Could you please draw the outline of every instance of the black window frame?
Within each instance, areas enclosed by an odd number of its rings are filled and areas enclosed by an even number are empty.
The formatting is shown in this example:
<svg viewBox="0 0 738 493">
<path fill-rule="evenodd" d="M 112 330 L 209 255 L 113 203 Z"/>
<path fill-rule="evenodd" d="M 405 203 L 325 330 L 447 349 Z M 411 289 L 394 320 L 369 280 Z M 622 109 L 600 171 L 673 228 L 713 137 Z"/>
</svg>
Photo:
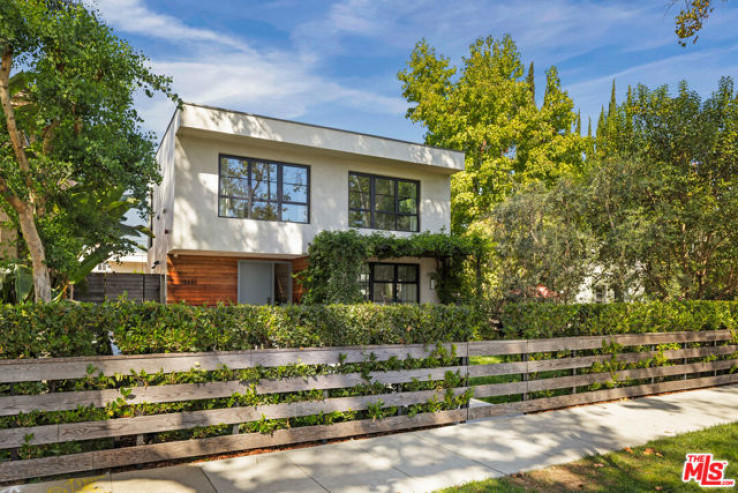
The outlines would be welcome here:
<svg viewBox="0 0 738 493">
<path fill-rule="evenodd" d="M 271 222 L 283 222 L 295 224 L 311 224 L 311 171 L 310 166 L 302 164 L 283 162 L 266 159 L 225 154 L 219 154 L 217 163 L 218 169 L 218 201 L 217 205 L 218 217 L 233 219 L 246 219 Z M 243 197 L 223 194 L 223 180 L 222 159 L 234 159 L 247 163 L 247 168 L 246 172 L 248 183 L 249 195 L 253 194 L 252 177 L 253 166 L 257 163 L 276 165 L 277 169 L 277 200 L 256 201 L 252 197 Z M 283 166 L 302 168 L 306 170 L 306 202 L 287 201 L 283 200 L 284 181 Z M 222 199 L 242 200 L 248 202 L 248 211 L 246 217 L 223 215 L 221 211 L 221 203 Z M 282 219 L 282 205 L 306 206 L 307 210 L 307 222 L 290 221 Z M 254 202 L 276 203 L 277 219 L 272 219 L 252 217 L 252 211 Z"/>
<path fill-rule="evenodd" d="M 420 232 L 421 228 L 420 202 L 421 190 L 421 182 L 417 180 L 379 175 L 360 172 L 349 171 L 348 178 L 349 185 L 348 190 L 349 205 L 348 209 L 349 217 L 349 227 L 353 228 L 370 229 L 385 231 L 409 232 L 414 233 Z M 393 182 L 394 202 L 394 212 L 382 211 L 378 211 L 384 214 L 393 214 L 395 221 L 395 227 L 391 229 L 376 227 L 376 179 L 385 180 L 390 180 Z M 370 179 L 370 200 L 369 209 L 357 208 L 351 208 L 351 176 L 365 177 Z M 399 187 L 400 182 L 409 183 L 416 185 L 416 204 L 415 213 L 404 213 L 400 212 Z M 364 213 L 369 212 L 370 216 L 370 226 L 354 226 L 351 222 L 351 212 L 357 212 Z M 398 217 L 416 217 L 416 230 L 398 229 Z"/>
<path fill-rule="evenodd" d="M 367 294 L 366 301 L 374 303 L 379 303 L 374 301 L 374 283 L 388 284 L 392 284 L 392 300 L 389 304 L 410 304 L 414 303 L 421 304 L 420 295 L 420 264 L 416 263 L 403 263 L 381 262 L 369 262 L 365 264 L 369 269 Z M 399 284 L 408 285 L 416 284 L 416 301 L 407 303 L 402 301 L 398 298 L 398 290 L 397 288 Z M 375 266 L 393 266 L 393 281 L 375 281 Z M 398 274 L 400 266 L 411 267 L 415 268 L 415 282 L 399 281 L 399 276 Z"/>
</svg>

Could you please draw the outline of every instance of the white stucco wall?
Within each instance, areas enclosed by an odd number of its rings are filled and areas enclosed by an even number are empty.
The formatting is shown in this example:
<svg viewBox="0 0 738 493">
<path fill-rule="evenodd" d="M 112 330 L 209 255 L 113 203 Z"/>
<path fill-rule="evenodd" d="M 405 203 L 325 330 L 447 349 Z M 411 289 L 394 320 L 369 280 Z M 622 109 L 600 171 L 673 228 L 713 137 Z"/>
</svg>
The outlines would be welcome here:
<svg viewBox="0 0 738 493">
<path fill-rule="evenodd" d="M 178 131 L 180 113 L 176 111 L 163 137 L 156 156 L 162 178 L 161 183 L 152 189 L 152 229 L 154 236 L 151 246 L 148 251 L 148 263 L 150 268 L 155 262 L 159 262 L 157 266 L 149 272 L 153 273 L 162 274 L 166 273 L 166 255 L 171 249 L 172 244 L 171 240 L 174 221 L 174 198 L 175 190 L 174 185 L 175 161 L 178 157 L 176 132 Z"/>
<path fill-rule="evenodd" d="M 209 251 L 227 253 L 252 253 L 295 256 L 307 253 L 308 244 L 320 230 L 348 230 L 348 176 L 350 171 L 361 172 L 420 181 L 420 231 L 442 232 L 450 229 L 450 174 L 412 163 L 394 163 L 372 157 L 243 138 L 224 137 L 181 130 L 177 136 L 174 151 L 174 191 L 173 204 L 167 209 L 173 214 L 168 251 Z M 219 154 L 267 159 L 310 166 L 310 224 L 301 224 L 218 217 L 218 164 Z M 162 205 L 172 198 L 166 192 L 171 183 L 165 180 L 162 184 Z M 407 235 L 412 233 L 391 232 L 396 235 Z M 374 231 L 361 229 L 365 234 Z"/>
<path fill-rule="evenodd" d="M 261 116 L 218 108 L 189 104 L 185 104 L 182 109 L 180 127 L 203 132 L 244 137 L 254 140 L 272 143 L 280 143 L 379 159 L 397 161 L 430 167 L 449 173 L 463 171 L 465 167 L 464 155 L 462 152 L 436 148 L 425 145 L 313 125 Z"/>
</svg>

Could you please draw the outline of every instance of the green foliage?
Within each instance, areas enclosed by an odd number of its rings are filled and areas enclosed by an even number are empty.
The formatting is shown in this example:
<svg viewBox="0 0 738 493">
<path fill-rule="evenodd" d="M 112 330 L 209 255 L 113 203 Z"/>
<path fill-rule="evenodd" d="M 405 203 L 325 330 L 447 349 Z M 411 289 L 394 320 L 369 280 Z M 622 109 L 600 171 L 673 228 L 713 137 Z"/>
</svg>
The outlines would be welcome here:
<svg viewBox="0 0 738 493">
<path fill-rule="evenodd" d="M 647 297 L 658 299 L 735 299 L 738 294 L 738 175 L 734 164 L 738 155 L 738 101 L 732 78 L 722 78 L 716 92 L 705 102 L 683 82 L 674 96 L 666 86 L 653 90 L 640 86 L 608 116 L 611 123 L 606 136 L 597 138 L 597 147 L 606 149 L 609 157 L 592 170 L 579 194 L 580 200 L 589 205 L 587 220 L 598 240 L 597 259 L 610 283 L 623 289 L 642 289 Z"/>
<path fill-rule="evenodd" d="M 29 299 L 30 295 L 33 290 L 32 270 L 28 266 L 14 262 L 9 264 L 6 268 L 0 266 L 0 303 L 15 302 L 22 302 Z"/>
<path fill-rule="evenodd" d="M 354 230 L 344 231 L 322 231 L 314 237 L 309 248 L 309 267 L 299 275 L 306 292 L 303 303 L 358 303 L 364 301 L 358 281 L 362 266 L 372 257 L 379 259 L 406 257 L 436 257 L 440 266 L 436 276 L 437 286 L 436 291 L 443 303 L 455 302 L 460 298 L 469 298 L 474 289 L 468 286 L 476 281 L 464 279 L 464 265 L 468 262 L 483 261 L 487 255 L 488 247 L 482 236 L 470 234 L 462 236 L 428 232 L 402 237 L 376 232 L 369 235 L 363 235 Z"/>
<path fill-rule="evenodd" d="M 688 39 L 692 38 L 692 42 L 696 43 L 699 37 L 699 31 L 701 31 L 705 23 L 714 10 L 717 0 L 685 0 L 685 6 L 679 12 L 675 18 L 675 32 L 679 39 L 680 46 L 686 46 Z"/>
<path fill-rule="evenodd" d="M 62 304 L 41 305 L 24 303 L 16 305 L 0 304 L 0 358 L 28 358 L 101 355 L 111 353 L 107 335 L 109 319 L 103 307 Z"/>
<path fill-rule="evenodd" d="M 575 117 L 572 100 L 561 88 L 556 68 L 548 70 L 544 103 L 540 109 L 536 107 L 533 66 L 527 76 L 515 43 L 508 35 L 499 40 L 489 36 L 478 39 L 470 45 L 468 55 L 459 67 L 452 66 L 449 59 L 437 54 L 424 39 L 416 44 L 405 69 L 398 74 L 406 100 L 413 105 L 406 114 L 409 119 L 426 127 L 426 140 L 428 144 L 464 151 L 466 156 L 466 170 L 452 176 L 452 231 L 460 232 L 478 219 L 486 217 L 493 205 L 508 196 L 520 185 L 537 180 L 549 182 L 569 173 L 579 173 L 585 141 L 571 130 Z"/>
<path fill-rule="evenodd" d="M 582 177 L 575 179 L 563 177 L 553 186 L 530 186 L 496 207 L 489 222 L 502 265 L 501 294 L 522 293 L 539 284 L 556 293 L 555 300 L 571 301 L 588 276 L 591 283 L 610 287 L 617 300 L 642 298 L 647 300 L 704 299 L 736 299 L 738 295 L 738 175 L 735 164 L 738 153 L 738 96 L 731 78 L 722 78 L 717 91 L 704 101 L 683 82 L 675 95 L 666 86 L 651 90 L 642 85 L 628 91 L 624 102 L 617 104 L 614 84 L 608 109 L 600 114 L 594 152 Z"/>
<path fill-rule="evenodd" d="M 592 273 L 594 262 L 595 240 L 586 222 L 587 204 L 579 199 L 577 184 L 562 179 L 556 186 L 547 189 L 540 184 L 534 184 L 528 187 L 525 192 L 514 196 L 496 206 L 490 219 L 485 222 L 495 243 L 495 251 L 499 264 L 498 270 L 499 290 L 494 296 L 508 300 L 516 300 L 547 297 L 551 300 L 562 302 L 572 301 L 587 278 Z M 541 292 L 542 288 L 550 293 Z"/>
<path fill-rule="evenodd" d="M 115 35 L 95 11 L 82 2 L 64 2 L 6 0 L 0 4 L 0 54 L 7 69 L 0 71 L 0 206 L 8 215 L 13 226 L 20 227 L 32 261 L 37 294 L 46 302 L 50 299 L 49 270 L 53 276 L 74 277 L 81 252 L 129 253 L 133 247 L 120 223 L 120 208 L 110 202 L 119 202 L 122 189 L 139 204 L 145 204 L 150 187 L 159 177 L 154 157 L 154 136 L 141 130 L 142 121 L 134 106 L 134 94 L 140 90 L 149 97 L 160 91 L 177 101 L 170 88 L 171 79 L 152 73 L 145 57 Z"/>
<path fill-rule="evenodd" d="M 488 326 L 489 317 L 481 310 L 466 306 L 427 305 L 423 306 L 400 305 L 386 306 L 368 304 L 352 305 L 234 306 L 203 307 L 121 302 L 98 305 L 61 303 L 50 306 L 22 305 L 0 305 L 0 358 L 27 358 L 47 356 L 77 356 L 109 353 L 107 332 L 112 330 L 117 345 L 124 354 L 252 349 L 258 347 L 299 347 L 373 344 L 434 343 L 441 341 L 463 341 L 474 338 Z"/>
<path fill-rule="evenodd" d="M 672 302 L 589 304 L 567 305 L 536 302 L 511 304 L 505 306 L 500 316 L 502 336 L 506 338 L 540 338 L 570 336 L 682 331 L 718 330 L 723 329 L 738 330 L 738 302 L 703 301 Z"/>
</svg>

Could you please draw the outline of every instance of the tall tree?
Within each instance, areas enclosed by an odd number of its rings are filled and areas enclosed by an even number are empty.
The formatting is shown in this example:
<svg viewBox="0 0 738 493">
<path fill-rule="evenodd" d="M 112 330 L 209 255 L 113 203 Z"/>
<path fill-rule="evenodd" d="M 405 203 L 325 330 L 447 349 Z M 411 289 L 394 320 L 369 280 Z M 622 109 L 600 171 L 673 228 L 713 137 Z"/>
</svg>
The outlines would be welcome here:
<svg viewBox="0 0 738 493">
<path fill-rule="evenodd" d="M 499 40 L 489 36 L 475 40 L 460 67 L 451 66 L 449 59 L 440 55 L 423 40 L 416 45 L 406 66 L 398 75 L 403 87 L 403 95 L 411 105 L 407 113 L 408 118 L 423 125 L 427 129 L 426 143 L 464 151 L 466 155 L 466 169 L 452 178 L 452 227 L 454 231 L 463 231 L 473 222 L 489 215 L 493 206 L 523 184 L 532 179 L 550 179 L 567 170 L 579 167 L 582 157 L 568 147 L 581 144 L 559 130 L 566 128 L 570 131 L 574 116 L 570 98 L 561 89 L 556 70 L 549 71 L 547 79 L 548 102 L 539 111 L 531 96 L 531 86 L 525 79 L 525 70 L 514 42 L 508 35 Z M 573 156 L 574 162 L 558 162 L 560 156 Z"/>
<path fill-rule="evenodd" d="M 528 83 L 529 88 L 533 105 L 536 105 L 536 95 L 535 78 L 535 74 L 534 63 L 535 62 L 531 61 L 526 78 L 526 82 Z"/>
<path fill-rule="evenodd" d="M 77 265 L 80 244 L 115 246 L 112 251 L 131 247 L 121 236 L 119 214 L 107 215 L 95 205 L 113 189 L 124 189 L 136 200 L 144 203 L 150 184 L 159 178 L 153 155 L 153 136 L 144 132 L 133 102 L 134 91 L 140 88 L 148 96 L 159 90 L 176 99 L 170 89 L 170 79 L 153 74 L 147 66 L 146 58 L 114 35 L 94 11 L 77 2 L 60 0 L 5 0 L 0 6 L 0 104 L 0 206 L 20 228 L 32 265 L 36 301 L 50 301 L 52 274 Z"/>
<path fill-rule="evenodd" d="M 579 186 L 564 176 L 554 187 L 546 188 L 540 183 L 531 183 L 526 189 L 496 206 L 491 218 L 487 222 L 491 231 L 500 265 L 498 269 L 499 284 L 501 297 L 515 299 L 549 297 L 554 301 L 567 302 L 574 300 L 581 286 L 592 271 L 596 243 L 586 223 L 587 202 L 581 199 Z"/>
</svg>

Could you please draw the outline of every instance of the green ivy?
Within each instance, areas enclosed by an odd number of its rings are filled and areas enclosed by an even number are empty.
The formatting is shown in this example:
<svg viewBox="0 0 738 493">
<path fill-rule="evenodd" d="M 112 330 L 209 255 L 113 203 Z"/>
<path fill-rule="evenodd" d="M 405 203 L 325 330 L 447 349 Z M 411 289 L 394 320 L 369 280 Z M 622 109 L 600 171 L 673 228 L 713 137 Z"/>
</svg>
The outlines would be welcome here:
<svg viewBox="0 0 738 493">
<path fill-rule="evenodd" d="M 471 235 L 462 236 L 428 232 L 402 237 L 376 232 L 365 236 L 355 230 L 343 231 L 323 231 L 314 237 L 309 247 L 309 267 L 298 275 L 305 289 L 303 303 L 360 303 L 363 299 L 358 281 L 362 266 L 372 257 L 383 259 L 405 257 L 430 257 L 438 259 L 439 268 L 435 275 L 437 294 L 443 303 L 450 303 L 481 296 L 479 285 L 472 289 L 466 287 L 475 285 L 477 276 L 472 280 L 465 280 L 466 264 L 469 260 L 474 267 L 480 265 L 479 261 L 487 258 L 489 250 L 488 244 L 482 237 Z"/>
</svg>

